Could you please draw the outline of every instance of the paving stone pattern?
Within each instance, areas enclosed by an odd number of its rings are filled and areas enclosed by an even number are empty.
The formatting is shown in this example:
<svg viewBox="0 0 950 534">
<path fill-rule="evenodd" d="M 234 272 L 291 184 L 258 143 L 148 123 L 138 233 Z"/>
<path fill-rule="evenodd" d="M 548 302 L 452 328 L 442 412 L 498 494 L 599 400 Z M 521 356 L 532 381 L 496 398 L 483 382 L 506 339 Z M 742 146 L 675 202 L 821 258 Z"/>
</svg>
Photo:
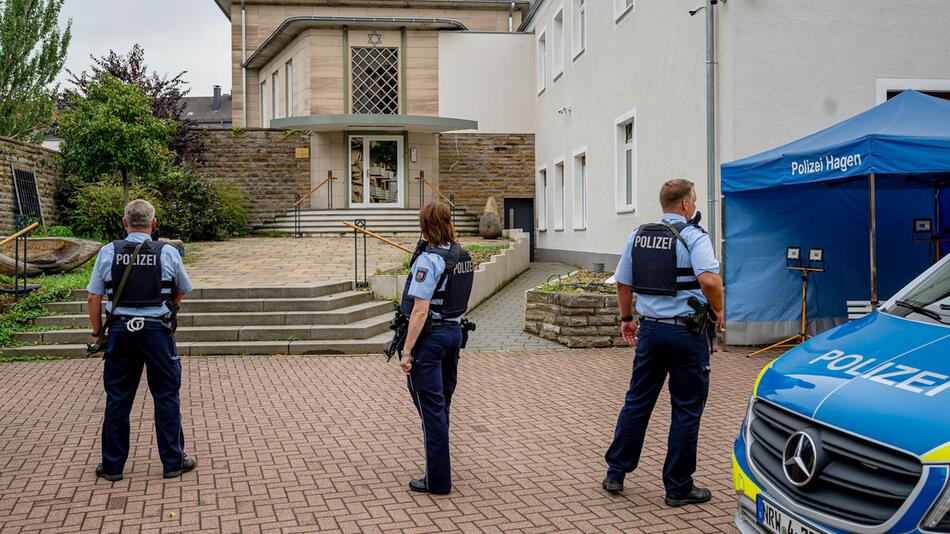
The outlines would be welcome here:
<svg viewBox="0 0 950 534">
<path fill-rule="evenodd" d="M 769 361 L 727 352 L 714 357 L 711 393 L 700 437 L 698 481 L 714 490 L 712 503 L 669 510 L 662 503 L 661 473 L 670 411 L 667 394 L 661 396 L 649 431 L 640 470 L 628 478 L 624 496 L 609 496 L 598 487 L 605 469 L 602 456 L 609 443 L 629 378 L 632 351 L 623 349 L 483 353 L 463 356 L 460 365 L 460 385 L 453 404 L 452 447 L 455 489 L 450 496 L 426 496 L 407 491 L 408 478 L 421 474 L 424 462 L 419 424 L 399 370 L 379 357 L 196 357 L 183 359 L 183 412 L 188 452 L 198 458 L 198 470 L 179 479 L 163 480 L 154 442 L 152 408 L 144 382 L 139 389 L 132 418 L 132 449 L 123 480 L 114 484 L 95 478 L 104 396 L 101 384 L 102 360 L 90 359 L 1 364 L 0 374 L 0 532 L 246 532 L 586 532 L 732 532 L 735 499 L 731 487 L 731 443 L 741 421 L 754 376 Z"/>
<path fill-rule="evenodd" d="M 218 242 L 205 242 L 192 245 L 196 259 L 185 266 L 195 286 L 200 288 L 272 286 L 307 284 L 320 281 L 354 280 L 354 245 L 352 236 L 300 237 L 250 237 Z M 377 269 L 386 270 L 400 266 L 408 255 L 398 249 L 369 237 L 366 244 L 367 272 L 371 277 Z M 386 237 L 411 249 L 419 237 L 409 234 Z M 506 242 L 498 240 L 486 240 L 476 237 L 462 237 L 459 242 L 466 244 L 500 245 Z M 359 240 L 359 274 L 362 281 L 363 255 L 363 241 Z"/>
<path fill-rule="evenodd" d="M 529 270 L 522 274 L 480 305 L 467 316 L 477 324 L 477 330 L 471 334 L 466 350 L 471 351 L 494 350 L 511 350 L 545 348 L 562 348 L 559 344 L 524 332 L 525 292 L 543 283 L 552 275 L 573 272 L 576 268 L 565 264 L 552 262 L 535 262 L 530 264 Z"/>
</svg>

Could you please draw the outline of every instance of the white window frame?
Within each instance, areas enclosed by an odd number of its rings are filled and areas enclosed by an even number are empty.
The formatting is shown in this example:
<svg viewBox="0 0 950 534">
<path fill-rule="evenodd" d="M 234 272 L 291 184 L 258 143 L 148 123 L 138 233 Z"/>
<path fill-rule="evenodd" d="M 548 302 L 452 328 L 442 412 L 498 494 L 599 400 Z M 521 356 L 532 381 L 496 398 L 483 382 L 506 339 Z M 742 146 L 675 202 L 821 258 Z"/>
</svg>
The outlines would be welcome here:
<svg viewBox="0 0 950 534">
<path fill-rule="evenodd" d="M 564 74 L 565 64 L 565 31 L 564 10 L 563 4 L 556 9 L 552 20 L 553 22 L 551 49 L 552 51 L 552 67 L 553 81 L 556 82 Z"/>
<path fill-rule="evenodd" d="M 572 61 L 576 61 L 586 49 L 587 37 L 587 6 L 588 0 L 573 0 L 572 19 Z"/>
<path fill-rule="evenodd" d="M 619 24 L 624 17 L 635 9 L 637 0 L 614 0 L 614 12 L 615 24 Z"/>
<path fill-rule="evenodd" d="M 271 98 L 273 114 L 273 118 L 277 119 L 280 118 L 280 101 L 281 97 L 280 86 L 280 70 L 279 68 L 271 74 Z"/>
<path fill-rule="evenodd" d="M 537 168 L 536 173 L 536 193 L 538 213 L 537 215 L 538 223 L 538 231 L 543 232 L 547 230 L 547 166 L 544 165 Z"/>
<path fill-rule="evenodd" d="M 260 82 L 260 112 L 261 128 L 268 128 L 269 126 L 267 116 L 267 87 L 268 87 L 266 79 Z"/>
<path fill-rule="evenodd" d="M 547 75 L 547 50 L 546 27 L 539 32 L 536 42 L 537 94 L 541 95 L 544 91 L 546 87 Z"/>
<path fill-rule="evenodd" d="M 637 173 L 638 157 L 637 112 L 635 108 L 614 119 L 615 143 L 615 177 L 616 209 L 617 213 L 635 213 L 637 208 Z M 626 176 L 626 154 L 630 149 L 632 164 L 630 185 L 629 187 L 631 202 L 626 202 L 628 190 Z M 625 137 L 625 128 L 628 123 L 632 123 L 632 141 L 628 144 Z"/>
<path fill-rule="evenodd" d="M 565 197 L 566 177 L 566 166 L 564 157 L 559 157 L 553 161 L 554 177 L 554 230 L 557 232 L 564 231 L 565 225 L 565 207 L 566 201 Z"/>
<path fill-rule="evenodd" d="M 573 204 L 572 219 L 573 229 L 576 231 L 586 230 L 589 216 L 588 203 L 588 183 L 589 161 L 587 156 L 588 150 L 586 145 L 572 152 L 572 176 Z"/>
<path fill-rule="evenodd" d="M 877 104 L 881 104 L 887 101 L 887 95 L 888 91 L 893 91 L 911 89 L 919 91 L 950 91 L 950 79 L 876 79 L 876 100 Z"/>
<path fill-rule="evenodd" d="M 285 116 L 290 117 L 294 116 L 293 111 L 294 98 L 293 67 L 293 59 L 289 59 L 284 65 L 285 81 L 285 109 L 286 111 Z"/>
</svg>

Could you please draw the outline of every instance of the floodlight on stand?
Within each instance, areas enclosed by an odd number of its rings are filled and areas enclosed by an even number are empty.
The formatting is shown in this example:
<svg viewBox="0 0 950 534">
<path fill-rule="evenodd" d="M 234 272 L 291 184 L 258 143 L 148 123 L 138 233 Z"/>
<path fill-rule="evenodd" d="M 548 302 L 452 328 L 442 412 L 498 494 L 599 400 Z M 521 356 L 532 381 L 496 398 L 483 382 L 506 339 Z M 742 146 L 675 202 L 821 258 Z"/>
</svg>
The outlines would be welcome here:
<svg viewBox="0 0 950 534">
<path fill-rule="evenodd" d="M 809 248 L 809 262 L 819 263 L 823 262 L 823 248 Z"/>
<path fill-rule="evenodd" d="M 914 234 L 921 234 L 925 233 L 928 234 L 932 233 L 932 223 L 931 219 L 927 218 L 914 218 Z"/>
<path fill-rule="evenodd" d="M 801 314 L 800 331 L 792 336 L 749 354 L 749 357 L 777 348 L 791 348 L 807 340 L 811 337 L 808 333 L 808 307 L 807 303 L 808 289 L 808 279 L 809 273 L 819 273 L 825 271 L 823 248 L 808 248 L 808 261 L 803 265 L 800 246 L 789 246 L 786 250 L 786 269 L 800 272 L 802 285 L 801 300 Z"/>
<path fill-rule="evenodd" d="M 801 252 L 801 248 L 797 246 L 789 246 L 786 250 L 786 261 L 787 265 L 798 264 L 800 261 Z"/>
</svg>

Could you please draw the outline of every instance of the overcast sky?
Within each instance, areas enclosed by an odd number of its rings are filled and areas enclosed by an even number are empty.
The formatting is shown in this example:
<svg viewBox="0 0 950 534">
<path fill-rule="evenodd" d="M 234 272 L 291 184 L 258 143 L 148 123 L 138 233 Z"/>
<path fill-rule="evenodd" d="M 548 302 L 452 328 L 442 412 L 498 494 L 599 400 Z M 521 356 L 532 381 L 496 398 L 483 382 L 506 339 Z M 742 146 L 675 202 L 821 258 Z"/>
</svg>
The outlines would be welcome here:
<svg viewBox="0 0 950 534">
<path fill-rule="evenodd" d="M 145 49 L 145 61 L 149 69 L 164 74 L 174 75 L 183 70 L 188 71 L 184 77 L 191 87 L 190 96 L 211 96 L 213 84 L 222 85 L 224 93 L 229 93 L 231 88 L 230 65 L 230 23 L 213 0 L 65 0 L 61 15 L 62 20 L 72 19 L 72 38 L 65 67 L 77 73 L 87 70 L 90 64 L 89 55 L 103 56 L 111 49 L 126 55 L 136 42 Z M 65 89 L 68 76 L 64 70 L 60 77 L 61 86 Z"/>
</svg>

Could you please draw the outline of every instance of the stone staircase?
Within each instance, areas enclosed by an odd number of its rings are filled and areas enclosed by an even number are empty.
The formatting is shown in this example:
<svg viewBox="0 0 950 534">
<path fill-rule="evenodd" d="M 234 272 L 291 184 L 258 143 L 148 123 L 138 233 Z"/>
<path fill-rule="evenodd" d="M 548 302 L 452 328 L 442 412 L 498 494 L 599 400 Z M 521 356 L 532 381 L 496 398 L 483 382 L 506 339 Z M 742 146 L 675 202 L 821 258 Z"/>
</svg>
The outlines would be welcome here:
<svg viewBox="0 0 950 534">
<path fill-rule="evenodd" d="M 301 232 L 308 235 L 349 233 L 353 231 L 343 225 L 342 221 L 366 220 L 368 230 L 383 234 L 406 233 L 419 234 L 419 209 L 403 209 L 381 208 L 379 209 L 301 209 Z M 254 229 L 259 233 L 279 233 L 292 235 L 294 231 L 294 211 L 292 210 Z M 472 235 L 478 232 L 478 217 L 467 212 L 464 208 L 457 207 L 455 213 L 455 225 L 458 232 L 463 235 Z"/>
<path fill-rule="evenodd" d="M 180 356 L 217 355 L 334 354 L 350 354 L 381 353 L 392 336 L 388 327 L 395 306 L 391 301 L 375 301 L 371 292 L 353 290 L 353 282 L 325 282 L 312 285 L 291 287 L 216 288 L 197 289 L 188 295 L 182 305 L 176 339 Z M 77 357 L 86 355 L 85 344 L 90 341 L 85 290 L 73 291 L 70 301 L 48 304 L 47 309 L 60 314 L 36 319 L 34 324 L 50 330 L 15 334 L 15 340 L 30 345 L 0 349 L 2 356 L 44 356 Z"/>
</svg>

